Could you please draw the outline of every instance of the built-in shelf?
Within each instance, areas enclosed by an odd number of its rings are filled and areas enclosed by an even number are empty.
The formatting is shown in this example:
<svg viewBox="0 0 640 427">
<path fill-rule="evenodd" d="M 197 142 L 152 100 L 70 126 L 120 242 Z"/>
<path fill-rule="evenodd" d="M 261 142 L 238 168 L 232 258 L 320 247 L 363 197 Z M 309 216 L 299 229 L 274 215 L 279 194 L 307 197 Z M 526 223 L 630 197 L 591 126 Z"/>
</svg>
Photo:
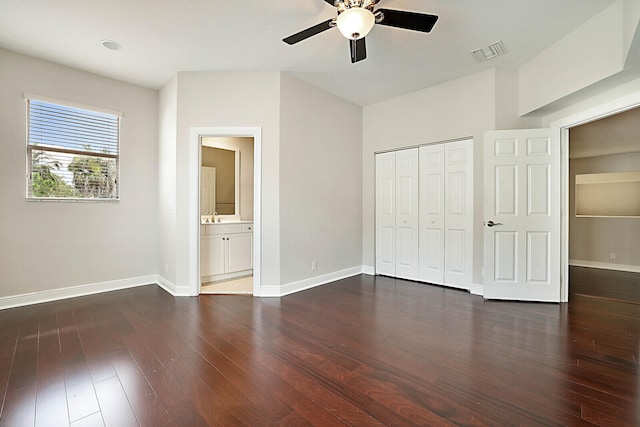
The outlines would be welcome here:
<svg viewBox="0 0 640 427">
<path fill-rule="evenodd" d="M 636 218 L 640 217 L 640 171 L 628 172 L 587 174 L 576 175 L 575 207 L 576 217 L 613 217 Z"/>
</svg>

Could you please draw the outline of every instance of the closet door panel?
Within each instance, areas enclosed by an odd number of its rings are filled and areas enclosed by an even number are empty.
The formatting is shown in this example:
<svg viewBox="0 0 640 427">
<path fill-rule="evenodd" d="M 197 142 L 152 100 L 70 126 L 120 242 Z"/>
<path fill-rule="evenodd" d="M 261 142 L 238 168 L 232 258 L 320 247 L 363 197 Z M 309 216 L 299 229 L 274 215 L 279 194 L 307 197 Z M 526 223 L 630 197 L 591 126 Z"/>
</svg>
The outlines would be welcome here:
<svg viewBox="0 0 640 427">
<path fill-rule="evenodd" d="M 457 229 L 447 228 L 446 243 L 447 247 L 446 254 L 446 263 L 448 275 L 455 274 L 464 274 L 466 261 L 465 258 L 465 243 L 468 238 L 466 230 L 462 229 Z"/>
<path fill-rule="evenodd" d="M 444 272 L 444 284 L 450 286 L 459 288 L 470 289 L 472 281 L 473 257 L 473 150 L 472 139 L 444 144 L 445 156 L 445 198 L 446 202 L 445 213 L 445 244 L 446 250 Z"/>
<path fill-rule="evenodd" d="M 419 226 L 419 250 L 420 280 L 436 284 L 444 284 L 444 278 L 445 241 L 444 228 L 444 149 L 443 144 L 424 146 L 419 148 L 420 190 L 419 209 L 420 213 Z"/>
<path fill-rule="evenodd" d="M 395 192 L 396 188 L 395 179 L 395 152 L 376 154 L 376 240 L 375 244 L 376 248 L 376 273 L 386 275 L 395 276 L 395 217 L 396 213 L 395 198 Z"/>
<path fill-rule="evenodd" d="M 396 151 L 396 269 L 396 277 L 414 280 L 419 280 L 418 206 L 418 187 L 419 181 L 418 166 L 418 149 Z"/>
</svg>

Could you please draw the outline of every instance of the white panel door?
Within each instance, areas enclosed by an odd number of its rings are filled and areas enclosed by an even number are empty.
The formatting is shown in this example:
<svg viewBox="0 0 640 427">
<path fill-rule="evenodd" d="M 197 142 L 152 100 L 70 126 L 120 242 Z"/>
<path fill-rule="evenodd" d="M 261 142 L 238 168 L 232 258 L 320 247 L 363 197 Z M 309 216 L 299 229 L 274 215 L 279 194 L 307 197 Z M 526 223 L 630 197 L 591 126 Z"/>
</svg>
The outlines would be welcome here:
<svg viewBox="0 0 640 427">
<path fill-rule="evenodd" d="M 444 144 L 445 157 L 445 217 L 444 221 L 445 227 L 444 233 L 445 241 L 444 272 L 444 281 L 445 285 L 458 288 L 470 289 L 472 283 L 473 261 L 473 140 L 464 140 Z"/>
<path fill-rule="evenodd" d="M 484 269 L 484 298 L 560 302 L 560 129 L 488 131 L 485 136 L 485 196 L 484 200 L 485 212 L 484 245 L 485 260 Z"/>
<path fill-rule="evenodd" d="M 444 186 L 445 176 L 444 171 L 445 163 L 444 144 L 424 146 L 419 148 L 419 174 L 420 178 L 419 215 L 419 273 L 421 281 L 440 285 L 444 284 L 445 244 L 444 213 Z"/>
<path fill-rule="evenodd" d="M 419 280 L 418 225 L 418 182 L 419 178 L 418 169 L 418 148 L 396 151 L 396 222 L 395 235 L 396 277 L 413 280 Z"/>
<path fill-rule="evenodd" d="M 376 248 L 376 273 L 384 275 L 395 276 L 396 271 L 395 268 L 395 213 L 396 209 L 395 204 L 395 152 L 376 154 L 376 240 L 375 244 Z"/>
</svg>

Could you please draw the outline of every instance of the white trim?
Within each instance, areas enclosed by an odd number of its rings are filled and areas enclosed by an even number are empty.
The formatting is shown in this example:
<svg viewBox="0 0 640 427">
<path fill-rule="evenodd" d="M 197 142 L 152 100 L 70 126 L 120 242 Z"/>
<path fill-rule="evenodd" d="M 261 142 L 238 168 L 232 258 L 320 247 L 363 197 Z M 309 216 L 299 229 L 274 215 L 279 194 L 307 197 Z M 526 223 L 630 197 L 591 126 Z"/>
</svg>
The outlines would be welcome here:
<svg viewBox="0 0 640 427">
<path fill-rule="evenodd" d="M 52 98 L 30 93 L 24 93 L 24 100 L 35 100 L 52 104 L 62 105 L 68 107 L 81 109 L 95 112 L 105 114 L 116 116 L 121 118 L 125 115 L 119 111 L 101 107 L 85 104 Z"/>
<path fill-rule="evenodd" d="M 640 105 L 640 92 L 636 92 L 626 96 L 607 102 L 603 104 L 556 120 L 550 123 L 550 127 L 569 128 L 584 124 L 626 111 L 633 109 Z"/>
<path fill-rule="evenodd" d="M 201 153 L 201 137 L 252 137 L 254 141 L 254 189 L 253 236 L 254 241 L 253 274 L 253 296 L 261 296 L 262 292 L 261 287 L 261 189 L 262 127 L 192 127 L 190 130 L 188 196 L 188 232 L 189 250 L 187 295 L 198 296 L 200 289 L 200 227 L 199 192 Z"/>
<path fill-rule="evenodd" d="M 190 291 L 190 286 L 180 286 L 176 285 L 160 275 L 156 275 L 156 284 L 167 292 L 173 296 L 191 296 Z"/>
<path fill-rule="evenodd" d="M 364 265 L 362 267 L 362 273 L 366 275 L 371 275 L 371 276 L 375 275 L 375 270 L 374 266 Z"/>
<path fill-rule="evenodd" d="M 560 273 L 561 277 L 560 290 L 560 302 L 568 302 L 569 298 L 569 267 L 568 263 L 569 235 L 569 176 L 568 159 L 566 167 L 564 161 L 565 157 L 569 158 L 569 128 L 561 128 L 560 143 L 561 157 L 560 161 L 561 185 L 560 191 L 561 195 L 560 206 L 561 211 L 560 242 Z"/>
<path fill-rule="evenodd" d="M 158 281 L 157 274 L 137 277 L 96 283 L 62 288 L 5 297 L 0 297 L 0 310 L 4 309 L 48 302 L 112 291 L 148 285 L 155 285 Z"/>
<path fill-rule="evenodd" d="M 602 262 L 595 261 L 579 260 L 569 259 L 569 265 L 571 266 L 592 268 L 621 271 L 628 272 L 640 273 L 640 266 L 636 265 L 632 265 L 618 264 Z"/>
<path fill-rule="evenodd" d="M 561 192 L 561 206 L 566 210 L 566 214 L 562 213 L 561 224 L 561 269 L 564 273 L 563 278 L 568 278 L 569 254 L 569 242 L 568 231 L 569 227 L 568 202 L 569 193 L 568 182 L 569 154 L 569 134 L 568 129 L 638 107 L 640 104 L 640 92 L 633 93 L 616 99 L 586 110 L 563 117 L 550 123 L 550 127 L 561 128 L 561 169 L 563 177 Z M 569 281 L 564 279 L 561 285 L 561 302 L 568 302 L 569 288 Z"/>
<path fill-rule="evenodd" d="M 319 286 L 339 280 L 358 275 L 363 273 L 363 266 L 358 266 L 307 279 L 278 286 L 263 286 L 262 291 L 262 297 L 280 297 Z"/>
<path fill-rule="evenodd" d="M 470 288 L 469 291 L 471 294 L 475 295 L 484 296 L 484 285 L 472 283 Z"/>
</svg>

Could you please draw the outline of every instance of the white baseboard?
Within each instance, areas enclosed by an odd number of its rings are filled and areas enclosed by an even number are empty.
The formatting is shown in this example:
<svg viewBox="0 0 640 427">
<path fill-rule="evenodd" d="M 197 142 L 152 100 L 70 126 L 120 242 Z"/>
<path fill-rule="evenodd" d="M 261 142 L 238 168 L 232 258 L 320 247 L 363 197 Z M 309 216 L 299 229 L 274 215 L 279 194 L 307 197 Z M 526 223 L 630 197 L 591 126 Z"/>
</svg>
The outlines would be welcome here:
<svg viewBox="0 0 640 427">
<path fill-rule="evenodd" d="M 162 276 L 160 275 L 156 275 L 156 279 L 155 283 L 162 288 L 171 295 L 176 296 L 193 296 L 191 290 L 189 286 L 180 286 L 176 285 Z"/>
<path fill-rule="evenodd" d="M 473 284 L 472 282 L 470 289 L 469 290 L 471 294 L 476 295 L 483 296 L 484 294 L 484 285 L 477 284 Z"/>
<path fill-rule="evenodd" d="M 143 276 L 118 280 L 96 283 L 56 289 L 5 297 L 0 297 L 0 310 L 10 308 L 30 305 L 59 300 L 83 296 L 117 290 L 153 284 L 157 283 L 157 275 Z"/>
<path fill-rule="evenodd" d="M 373 266 L 363 265 L 362 268 L 362 273 L 367 275 L 371 275 L 371 276 L 375 275 L 375 267 Z"/>
<path fill-rule="evenodd" d="M 358 275 L 363 273 L 363 266 L 358 266 L 356 267 L 350 268 L 311 278 L 278 286 L 273 286 L 263 285 L 261 289 L 261 297 L 279 297 L 305 290 L 338 280 Z"/>
<path fill-rule="evenodd" d="M 83 296 L 152 284 L 156 284 L 173 296 L 193 296 L 189 286 L 178 286 L 159 274 L 150 275 L 104 282 L 69 287 L 4 297 L 0 297 L 0 310 L 5 309 Z M 360 274 L 374 274 L 373 267 L 363 265 L 283 285 L 262 285 L 260 297 L 279 297 L 318 286 L 335 281 Z"/>
<path fill-rule="evenodd" d="M 640 273 L 640 266 L 600 262 L 595 261 L 579 260 L 569 259 L 569 265 L 571 266 L 584 267 L 604 269 L 611 270 L 615 270 L 629 272 L 633 272 Z"/>
</svg>

